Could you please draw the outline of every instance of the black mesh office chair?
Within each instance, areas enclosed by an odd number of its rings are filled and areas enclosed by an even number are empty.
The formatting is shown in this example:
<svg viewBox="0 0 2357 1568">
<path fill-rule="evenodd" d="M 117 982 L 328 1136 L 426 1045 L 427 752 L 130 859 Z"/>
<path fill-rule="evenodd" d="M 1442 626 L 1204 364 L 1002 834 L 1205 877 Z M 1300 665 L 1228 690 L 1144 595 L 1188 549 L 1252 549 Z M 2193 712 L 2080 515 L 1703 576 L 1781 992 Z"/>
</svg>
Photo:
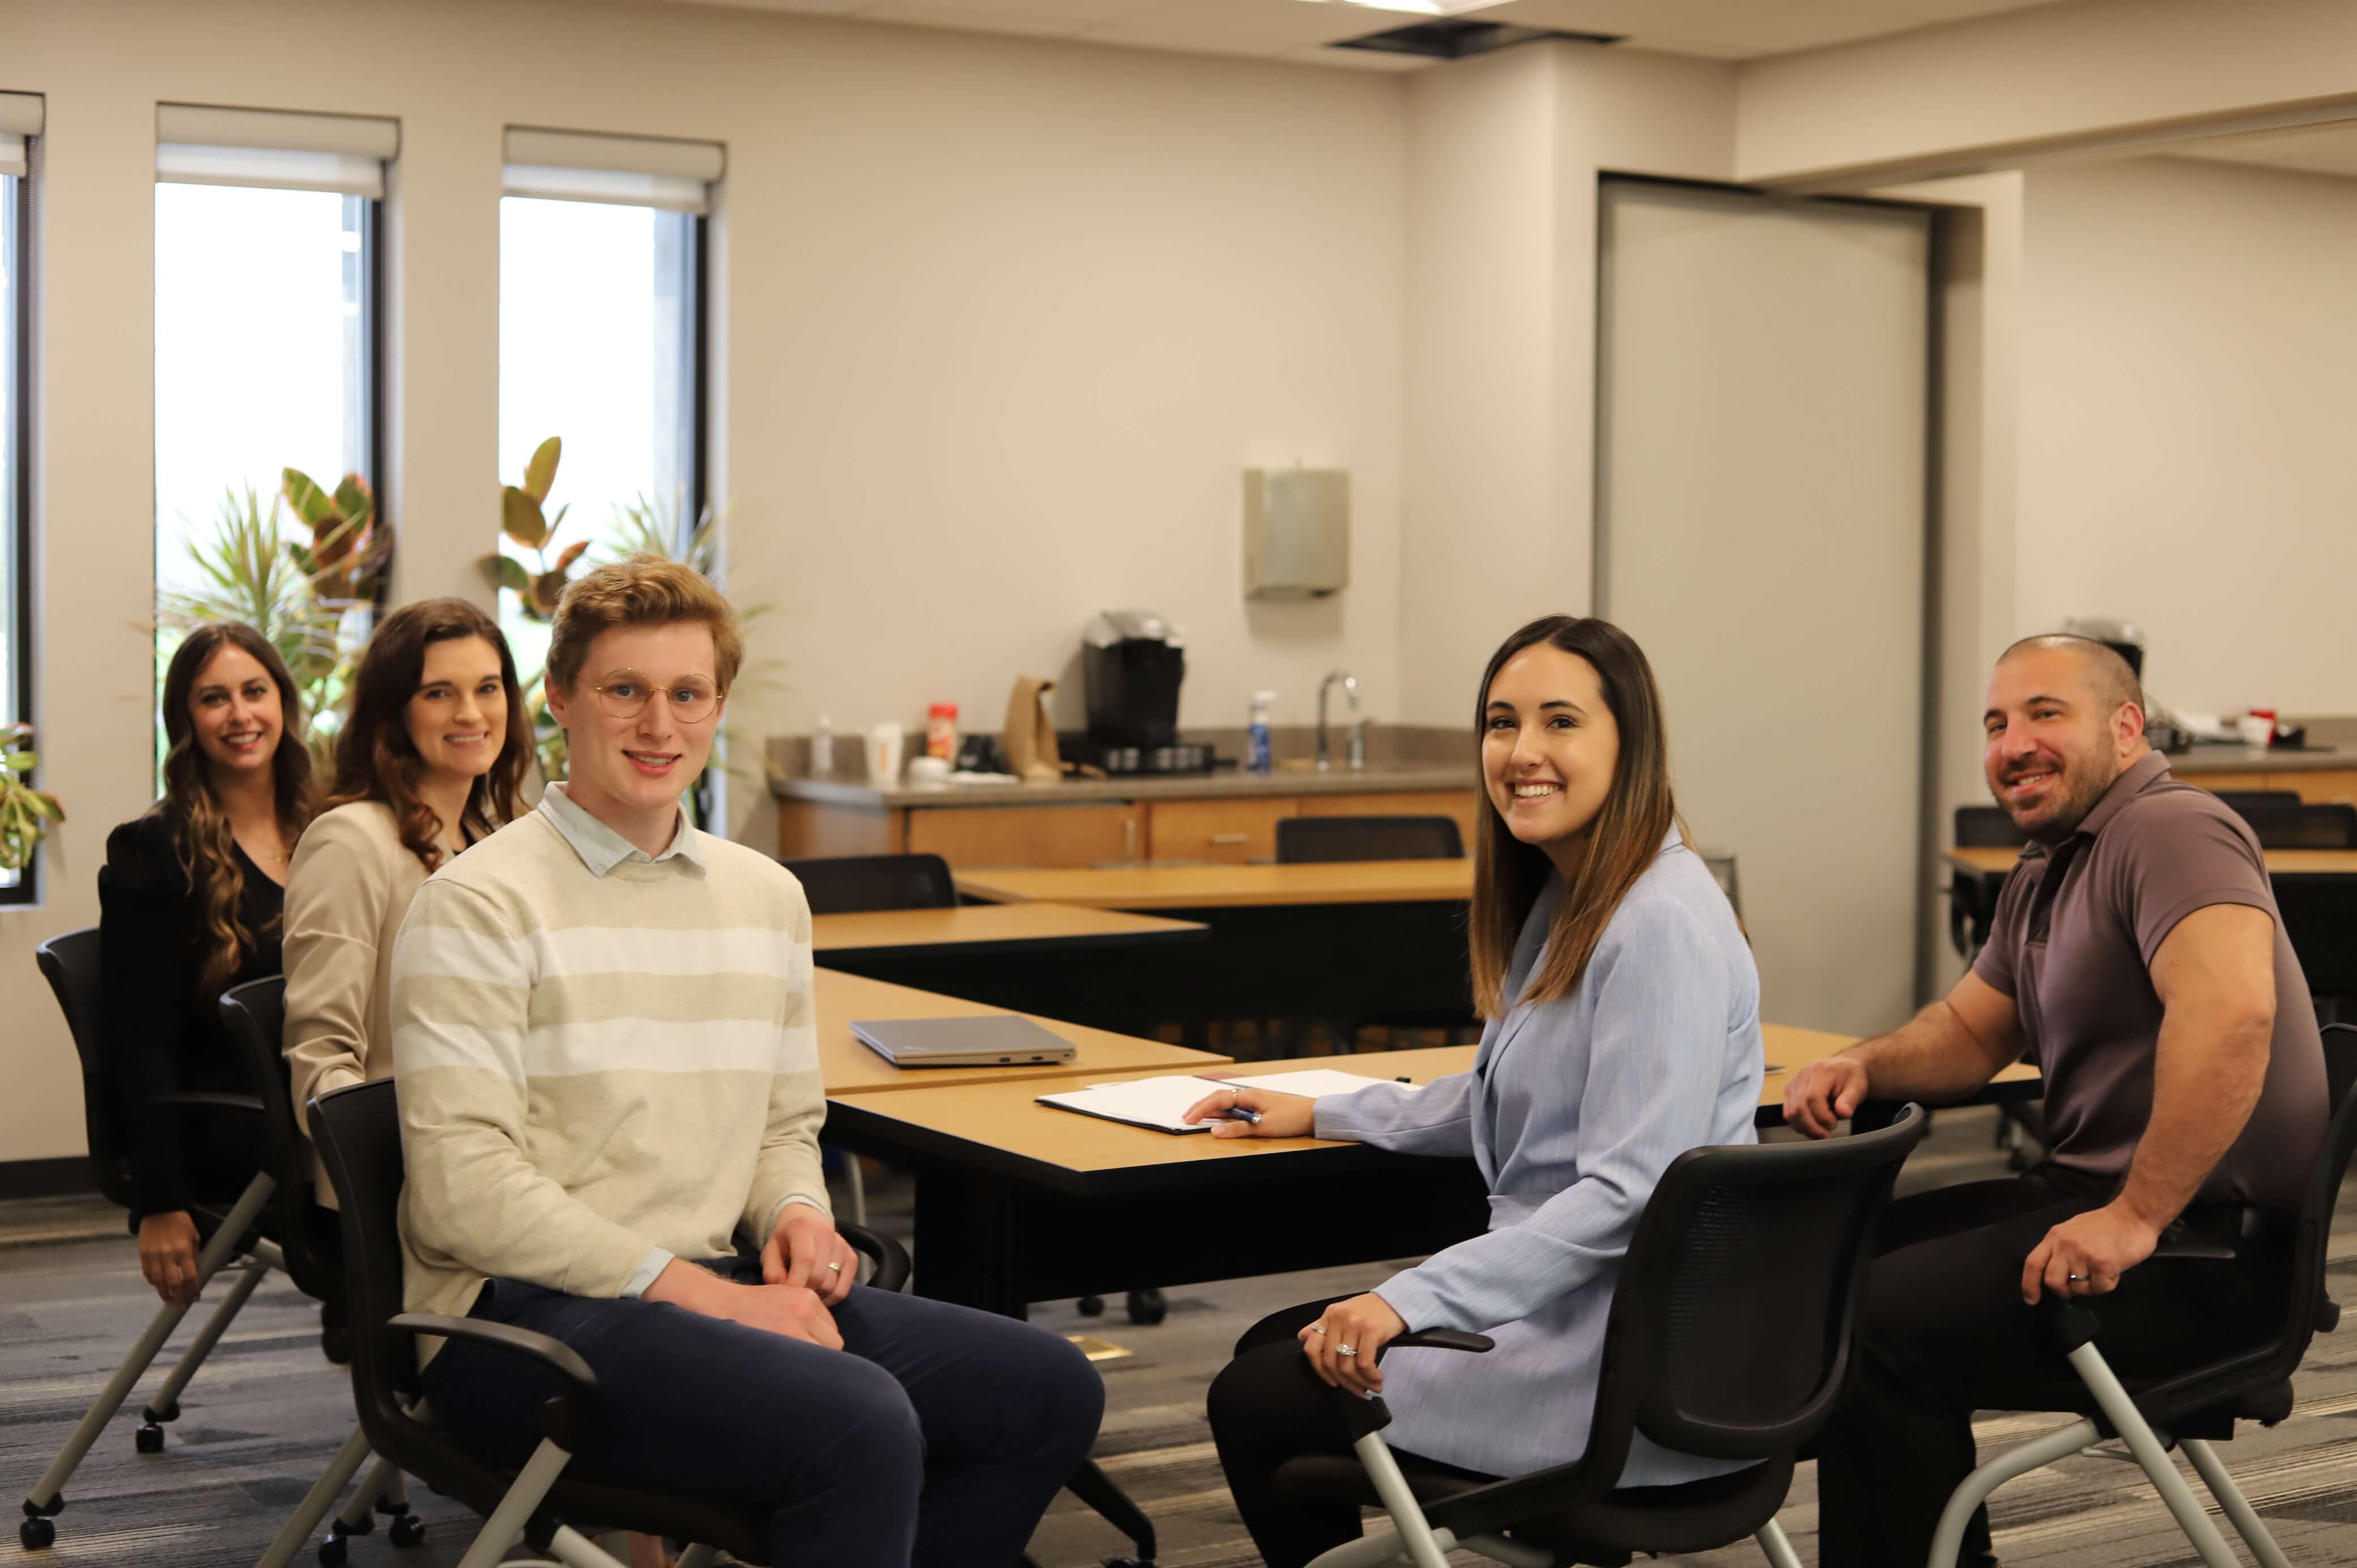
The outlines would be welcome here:
<svg viewBox="0 0 2357 1568">
<path fill-rule="evenodd" d="M 1296 816 L 1280 819 L 1276 824 L 1275 858 L 1279 864 L 1331 863 L 1464 857 L 1465 851 L 1458 824 L 1454 818 L 1437 815 L 1337 816 Z"/>
<path fill-rule="evenodd" d="M 240 1053 L 262 1109 L 264 1165 L 274 1179 L 273 1211 L 285 1270 L 297 1288 L 324 1307 L 323 1348 L 333 1361 L 349 1362 L 350 1348 L 341 1240 L 335 1213 L 315 1201 L 310 1144 L 303 1135 L 293 1108 L 282 1046 L 285 1029 L 285 980 L 274 975 L 230 989 L 218 1004 L 228 1033 Z M 389 1540 L 397 1549 L 415 1546 L 425 1539 L 425 1525 L 409 1511 L 405 1483 L 397 1468 L 380 1459 L 350 1497 L 317 1551 L 323 1568 L 338 1568 L 347 1558 L 349 1538 L 371 1532 L 375 1512 L 389 1516 Z M 370 1455 L 364 1435 L 356 1426 L 263 1556 L 256 1568 L 285 1568 Z"/>
<path fill-rule="evenodd" d="M 2298 806 L 2303 800 L 2296 790 L 2214 790 L 2219 800 L 2239 813 L 2245 814 L 2254 810 L 2266 810 Z"/>
<path fill-rule="evenodd" d="M 2344 850 L 2357 848 L 2357 807 L 2345 802 L 2323 803 L 2295 802 L 2290 804 L 2255 805 L 2240 810 L 2265 850 Z"/>
<path fill-rule="evenodd" d="M 1788 1492 L 1796 1453 L 1820 1429 L 1842 1391 L 1855 1349 L 1873 1231 L 1899 1169 L 1927 1129 L 1923 1110 L 1910 1104 L 1884 1130 L 1818 1143 L 1691 1149 L 1670 1165 L 1647 1205 L 1623 1262 L 1609 1318 L 1594 1412 L 1582 1458 L 1569 1465 L 1488 1483 L 1398 1460 L 1380 1436 L 1391 1415 L 1383 1402 L 1328 1390 L 1359 1457 L 1301 1457 L 1278 1469 L 1279 1489 L 1302 1500 L 1351 1501 L 1388 1510 L 1394 1529 L 1321 1553 L 1312 1568 L 1363 1568 L 1401 1561 L 1440 1568 L 1448 1551 L 1464 1549 L 1524 1568 L 1581 1563 L 1620 1568 L 1638 1553 L 1703 1552 L 1754 1536 L 1776 1568 L 1799 1568 L 1774 1516 Z M 1682 1452 L 1750 1464 L 1727 1476 L 1631 1495 L 1614 1489 L 1635 1434 Z M 1486 1352 L 1489 1338 L 1443 1330 L 1405 1335 L 1385 1348 Z"/>
<path fill-rule="evenodd" d="M 490 1568 L 521 1538 L 573 1568 L 627 1568 L 590 1541 L 583 1530 L 632 1530 L 691 1542 L 677 1568 L 709 1568 L 716 1549 L 759 1568 L 771 1563 L 766 1515 L 730 1499 L 565 1477 L 572 1449 L 599 1418 L 597 1376 L 574 1350 L 554 1338 L 515 1326 L 471 1318 L 403 1312 L 403 1260 L 396 1223 L 404 1165 L 394 1084 L 388 1080 L 343 1089 L 312 1102 L 311 1122 L 342 1205 L 341 1224 L 353 1338 L 352 1380 L 365 1440 L 378 1454 L 486 1519 L 459 1568 Z M 481 1465 L 434 1428 L 417 1404 L 422 1391 L 414 1345 L 420 1334 L 467 1339 L 542 1363 L 565 1380 L 570 1391 L 543 1405 L 544 1442 L 520 1472 Z M 909 1255 L 896 1241 L 847 1224 L 840 1233 L 876 1265 L 868 1283 L 878 1289 L 901 1290 L 909 1275 Z"/>
<path fill-rule="evenodd" d="M 193 1201 L 190 1211 L 201 1241 L 197 1263 L 200 1290 L 226 1269 L 237 1277 L 143 1412 L 135 1444 L 141 1454 L 159 1453 L 165 1445 L 164 1424 L 178 1416 L 178 1399 L 270 1268 L 285 1266 L 282 1254 L 266 1233 L 273 1177 L 260 1172 L 231 1199 L 204 1194 Z M 94 1178 L 103 1197 L 125 1209 L 135 1232 L 140 1218 L 130 1181 L 118 1095 L 103 1051 L 102 1013 L 105 991 L 96 927 L 53 938 L 36 948 L 37 963 L 57 996 L 78 1054 L 82 1078 L 86 1138 Z M 143 1376 L 189 1308 L 163 1304 L 25 1500 L 19 1540 L 27 1549 L 46 1548 L 56 1540 L 55 1516 L 67 1505 L 62 1488 L 136 1381 Z M 250 1096 L 189 1091 L 169 1096 L 169 1102 L 183 1109 L 261 1114 L 261 1101 Z"/>
<path fill-rule="evenodd" d="M 2316 1331 L 2338 1327 L 2341 1309 L 2325 1294 L 2330 1234 L 2335 1205 L 2357 1140 L 2357 1026 L 2336 1023 L 2323 1031 L 2331 1113 L 2289 1241 L 2286 1317 L 2270 1338 L 2257 1346 L 2228 1348 L 2217 1361 L 2124 1386 L 2100 1355 L 2100 1301 L 2092 1308 L 2048 1295 L 2040 1307 L 2080 1381 L 2055 1389 L 2053 1402 L 2031 1407 L 2078 1413 L 2084 1419 L 2005 1452 L 1975 1471 L 1951 1497 L 1934 1539 L 1930 1568 L 1953 1568 L 1969 1518 L 1998 1486 L 2108 1436 L 2122 1438 L 2203 1563 L 2213 1568 L 2235 1568 L 2237 1560 L 2166 1451 L 2170 1441 L 2182 1449 L 2229 1520 L 2264 1568 L 2287 1568 L 2285 1557 L 2210 1444 L 2232 1438 L 2238 1421 L 2274 1426 L 2292 1412 L 2294 1376 Z M 2142 1268 L 2198 1268 L 2235 1255 L 2232 1245 L 2167 1238 Z"/>
<path fill-rule="evenodd" d="M 960 900 L 949 866 L 942 856 L 929 854 L 800 858 L 780 863 L 801 882 L 813 915 L 958 907 Z"/>
</svg>

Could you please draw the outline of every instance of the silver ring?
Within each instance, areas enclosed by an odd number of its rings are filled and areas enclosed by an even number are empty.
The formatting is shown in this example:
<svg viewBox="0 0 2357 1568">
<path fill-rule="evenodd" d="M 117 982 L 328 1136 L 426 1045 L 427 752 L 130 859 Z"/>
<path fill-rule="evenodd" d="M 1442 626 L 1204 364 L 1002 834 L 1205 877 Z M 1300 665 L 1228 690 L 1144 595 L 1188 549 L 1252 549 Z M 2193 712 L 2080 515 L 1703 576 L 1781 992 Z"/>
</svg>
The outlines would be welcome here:
<svg viewBox="0 0 2357 1568">
<path fill-rule="evenodd" d="M 1358 1353 L 1357 1347 L 1345 1343 L 1338 1343 L 1335 1348 L 1338 1354 L 1344 1357 L 1355 1357 Z"/>
<path fill-rule="evenodd" d="M 2066 1273 L 2066 1283 L 2080 1283 L 2087 1281 L 2091 1276 L 2076 1273 Z"/>
<path fill-rule="evenodd" d="M 1328 1331 L 1325 1325 L 1321 1322 L 1314 1322 L 1308 1326 L 1311 1331 L 1324 1336 Z"/>
</svg>

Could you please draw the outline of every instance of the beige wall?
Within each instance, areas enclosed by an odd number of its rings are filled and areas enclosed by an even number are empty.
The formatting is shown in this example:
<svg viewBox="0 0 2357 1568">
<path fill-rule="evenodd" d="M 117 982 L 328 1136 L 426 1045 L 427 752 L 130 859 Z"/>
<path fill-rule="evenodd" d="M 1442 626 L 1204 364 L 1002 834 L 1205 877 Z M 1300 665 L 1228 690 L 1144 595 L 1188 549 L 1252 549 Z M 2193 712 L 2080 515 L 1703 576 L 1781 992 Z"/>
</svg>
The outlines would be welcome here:
<svg viewBox="0 0 2357 1568">
<path fill-rule="evenodd" d="M 1739 177 L 1760 182 L 1871 175 L 1875 183 L 1999 168 L 2073 144 L 2127 141 L 2188 124 L 2255 114 L 2357 113 L 2357 5 L 2334 0 L 2070 0 L 1828 48 L 1749 62 L 1740 70 Z"/>
<path fill-rule="evenodd" d="M 1723 64 L 1571 45 L 1532 46 L 1409 78 L 1406 503 L 1403 526 L 1400 660 L 1406 717 L 1426 724 L 1465 724 L 1481 668 L 1502 636 L 1535 615 L 1592 608 L 1598 178 L 1605 171 L 1722 180 L 1732 172 L 1734 70 Z"/>
<path fill-rule="evenodd" d="M 153 107 L 160 100 L 390 114 L 404 125 L 392 180 L 392 446 L 387 510 L 401 530 L 400 596 L 479 592 L 472 561 L 496 532 L 497 233 L 500 129 L 515 123 L 721 140 L 731 155 L 714 238 L 722 303 L 714 430 L 718 492 L 735 499 L 735 589 L 778 606 L 756 650 L 782 665 L 783 690 L 743 706 L 749 729 L 917 717 L 938 698 L 994 729 L 1015 675 L 1057 672 L 1096 609 L 1141 604 L 1181 620 L 1192 637 L 1187 719 L 1241 723 L 1254 686 L 1281 690 L 1280 718 L 1298 719 L 1327 667 L 1355 668 L 1379 716 L 1396 714 L 1405 111 L 1401 83 L 1384 75 L 691 7 L 390 0 L 339 5 L 0 2 L 0 87 L 48 96 L 40 194 L 40 704 L 47 779 L 72 812 L 48 856 L 44 908 L 0 911 L 0 972 L 11 1002 L 0 1159 L 68 1155 L 81 1148 L 70 1048 L 31 964 L 34 941 L 96 919 L 92 880 L 108 828 L 146 804 L 151 521 Z M 1323 604 L 1247 607 L 1240 596 L 1240 470 L 1299 459 L 1353 470 L 1353 586 Z M 737 791 L 739 834 L 766 836 L 759 790 Z"/>
<path fill-rule="evenodd" d="M 2357 311 L 2351 258 L 2357 255 L 2357 180 L 2169 157 L 2033 170 L 2026 177 L 2018 629 L 2049 629 L 2072 614 L 2116 616 L 2138 622 L 2152 639 L 2146 675 L 2155 698 L 2169 705 L 2214 712 L 2266 704 L 2292 714 L 2357 712 L 2349 587 L 2357 578 Z"/>
</svg>

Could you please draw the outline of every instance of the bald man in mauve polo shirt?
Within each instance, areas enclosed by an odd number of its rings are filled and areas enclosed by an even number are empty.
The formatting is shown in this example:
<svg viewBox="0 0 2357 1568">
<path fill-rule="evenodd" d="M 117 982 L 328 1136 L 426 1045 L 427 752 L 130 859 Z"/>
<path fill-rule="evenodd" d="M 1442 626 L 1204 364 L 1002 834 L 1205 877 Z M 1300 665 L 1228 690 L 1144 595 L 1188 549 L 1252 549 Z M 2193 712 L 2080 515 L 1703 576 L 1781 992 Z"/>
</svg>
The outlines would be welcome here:
<svg viewBox="0 0 2357 1568">
<path fill-rule="evenodd" d="M 2076 1383 L 2029 1304 L 2049 1292 L 2103 1298 L 2101 1347 L 2126 1379 L 2179 1369 L 2272 1335 L 2281 1316 L 2287 1232 L 2324 1129 L 2327 1092 L 2319 1026 L 2251 831 L 2210 793 L 2175 781 L 2145 740 L 2141 691 L 2116 651 L 2083 639 L 2047 635 L 2018 642 L 2000 659 L 1988 690 L 1985 771 L 1994 795 L 2032 842 L 2003 892 L 1987 946 L 1955 988 L 1901 1028 L 1797 1073 L 1787 1090 L 1786 1123 L 1820 1138 L 1865 1100 L 1940 1101 L 1971 1092 L 2028 1049 L 2042 1069 L 2049 1158 L 2018 1178 L 1934 1189 L 1889 1209 L 1868 1286 L 1864 1355 L 1818 1448 L 1821 1568 L 1923 1563 L 1945 1499 L 1975 1466 L 1972 1411 L 2040 1406 L 2036 1390 Z M 2165 1228 L 2235 1240 L 2238 1261 L 2143 1267 Z M 1964 1562 L 1993 1563 L 1985 1511 L 1967 1532 Z"/>
</svg>

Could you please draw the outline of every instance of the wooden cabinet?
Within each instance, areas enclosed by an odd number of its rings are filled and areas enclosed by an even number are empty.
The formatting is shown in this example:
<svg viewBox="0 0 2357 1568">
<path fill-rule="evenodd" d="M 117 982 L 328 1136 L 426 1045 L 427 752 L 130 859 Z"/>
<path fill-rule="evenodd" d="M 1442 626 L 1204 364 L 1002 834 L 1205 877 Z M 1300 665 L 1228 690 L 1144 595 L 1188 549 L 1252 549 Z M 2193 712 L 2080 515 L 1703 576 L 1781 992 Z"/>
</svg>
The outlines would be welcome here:
<svg viewBox="0 0 2357 1568">
<path fill-rule="evenodd" d="M 2201 773 L 2179 775 L 2181 781 L 2216 791 L 2254 790 L 2291 790 L 2309 803 L 2357 803 L 2357 769 L 2309 769 L 2260 772 L 2255 770 L 2227 773 Z"/>
<path fill-rule="evenodd" d="M 1458 822 L 1468 856 L 1472 854 L 1480 800 L 1477 790 L 1458 790 L 1340 794 L 1305 796 L 1298 803 L 1300 815 L 1448 815 Z"/>
<path fill-rule="evenodd" d="M 938 854 L 957 868 L 1026 866 L 1047 868 L 1082 867 L 1144 858 L 1146 843 L 1144 807 L 1133 802 L 1115 803 L 920 810 L 908 811 L 907 852 Z"/>
<path fill-rule="evenodd" d="M 1152 803 L 1149 819 L 1148 855 L 1156 861 L 1185 860 L 1231 864 L 1272 860 L 1275 856 L 1276 826 L 1280 820 L 1296 814 L 1297 802 L 1291 799 L 1160 800 Z"/>
</svg>

